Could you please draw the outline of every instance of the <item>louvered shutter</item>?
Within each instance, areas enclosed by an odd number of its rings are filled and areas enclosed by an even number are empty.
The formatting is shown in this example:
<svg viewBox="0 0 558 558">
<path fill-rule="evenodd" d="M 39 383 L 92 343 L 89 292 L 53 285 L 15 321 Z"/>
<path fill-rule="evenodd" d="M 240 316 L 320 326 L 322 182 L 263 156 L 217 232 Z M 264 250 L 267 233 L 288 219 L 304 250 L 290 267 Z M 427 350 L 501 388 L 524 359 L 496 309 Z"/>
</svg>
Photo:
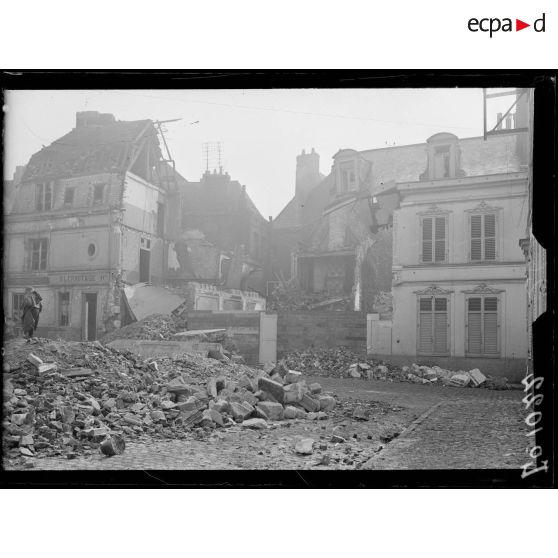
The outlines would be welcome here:
<svg viewBox="0 0 558 558">
<path fill-rule="evenodd" d="M 424 298 L 420 298 L 419 305 L 419 316 L 418 347 L 418 351 L 424 353 L 432 353 L 433 338 L 432 329 L 433 328 L 432 301 L 432 297 Z"/>
<path fill-rule="evenodd" d="M 447 302 L 447 298 L 434 298 L 434 353 L 446 353 L 448 350 L 448 325 Z"/>
<path fill-rule="evenodd" d="M 482 350 L 482 318 L 481 307 L 482 299 L 479 297 L 472 297 L 468 299 L 467 344 L 467 352 L 471 354 L 481 354 Z"/>
<path fill-rule="evenodd" d="M 435 262 L 441 262 L 445 261 L 446 232 L 446 219 L 443 217 L 436 217 L 435 220 Z"/>
<path fill-rule="evenodd" d="M 36 208 L 39 212 L 43 210 L 43 193 L 44 185 L 42 184 L 37 184 L 36 189 Z"/>
<path fill-rule="evenodd" d="M 472 215 L 470 220 L 471 226 L 471 261 L 482 261 L 482 215 Z"/>
<path fill-rule="evenodd" d="M 498 354 L 498 301 L 496 297 L 485 297 L 484 302 L 483 325 L 484 349 L 483 353 L 489 355 Z"/>
<path fill-rule="evenodd" d="M 433 218 L 423 218 L 422 223 L 422 262 L 433 262 Z"/>
<path fill-rule="evenodd" d="M 484 260 L 496 260 L 496 218 L 495 214 L 484 214 Z"/>
</svg>

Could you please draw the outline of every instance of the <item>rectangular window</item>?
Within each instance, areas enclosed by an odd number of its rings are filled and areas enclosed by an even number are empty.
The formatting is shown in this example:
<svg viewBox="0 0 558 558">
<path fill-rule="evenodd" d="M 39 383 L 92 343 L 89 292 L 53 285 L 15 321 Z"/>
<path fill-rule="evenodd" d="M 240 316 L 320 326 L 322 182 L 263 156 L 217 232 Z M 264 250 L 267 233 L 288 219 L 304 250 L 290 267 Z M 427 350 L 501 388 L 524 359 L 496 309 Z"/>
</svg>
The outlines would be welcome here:
<svg viewBox="0 0 558 558">
<path fill-rule="evenodd" d="M 496 260 L 496 215 L 492 213 L 471 215 L 470 222 L 470 257 L 471 261 L 492 261 Z"/>
<path fill-rule="evenodd" d="M 439 297 L 430 296 L 419 298 L 419 317 L 418 332 L 417 351 L 422 354 L 447 354 L 449 351 L 449 317 L 448 319 L 449 302 L 447 297 Z"/>
<path fill-rule="evenodd" d="M 22 308 L 24 296 L 24 293 L 12 293 L 12 318 L 17 321 L 20 321 L 22 317 Z"/>
<path fill-rule="evenodd" d="M 95 205 L 99 205 L 103 203 L 104 191 L 105 185 L 103 184 L 96 184 L 94 185 L 93 196 L 93 204 Z"/>
<path fill-rule="evenodd" d="M 75 191 L 75 187 L 67 187 L 64 192 L 64 206 L 69 206 L 73 205 L 74 201 Z"/>
<path fill-rule="evenodd" d="M 52 209 L 52 183 L 44 183 L 36 185 L 36 207 L 37 211 L 48 211 Z"/>
<path fill-rule="evenodd" d="M 498 298 L 494 296 L 481 296 L 467 298 L 467 338 L 466 342 L 467 350 L 467 355 L 474 356 L 499 356 L 499 327 L 498 304 Z"/>
<path fill-rule="evenodd" d="M 449 178 L 450 176 L 450 150 L 449 146 L 440 146 L 435 148 L 434 157 L 434 176 L 436 179 Z"/>
<path fill-rule="evenodd" d="M 341 180 L 340 191 L 345 192 L 356 189 L 356 177 L 354 161 L 348 161 L 346 162 L 340 163 L 340 170 Z"/>
<path fill-rule="evenodd" d="M 36 239 L 30 241 L 30 269 L 34 271 L 39 271 L 46 270 L 47 266 L 47 239 Z"/>
<path fill-rule="evenodd" d="M 422 250 L 421 263 L 445 263 L 446 258 L 447 218 L 445 217 L 423 217 L 421 222 L 422 234 Z"/>
<path fill-rule="evenodd" d="M 70 300 L 69 293 L 59 293 L 59 326 L 69 326 L 69 304 Z"/>
</svg>

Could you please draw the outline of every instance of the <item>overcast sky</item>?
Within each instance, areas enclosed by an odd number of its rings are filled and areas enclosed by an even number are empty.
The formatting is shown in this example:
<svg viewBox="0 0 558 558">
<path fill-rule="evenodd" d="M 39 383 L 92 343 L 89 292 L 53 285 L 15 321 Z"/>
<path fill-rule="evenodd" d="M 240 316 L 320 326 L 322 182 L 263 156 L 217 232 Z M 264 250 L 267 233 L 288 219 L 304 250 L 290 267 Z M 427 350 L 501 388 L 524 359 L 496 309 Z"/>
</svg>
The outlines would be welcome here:
<svg viewBox="0 0 558 558">
<path fill-rule="evenodd" d="M 482 135 L 482 89 L 383 89 L 322 89 L 274 90 L 134 90 L 10 91 L 6 98 L 5 175 L 11 179 L 16 166 L 26 164 L 33 153 L 70 131 L 75 125 L 75 112 L 86 110 L 113 113 L 117 120 L 161 120 L 181 118 L 179 122 L 168 124 L 166 137 L 178 171 L 188 180 L 198 181 L 205 169 L 203 143 L 221 141 L 224 151 L 223 169 L 244 185 L 264 217 L 277 215 L 294 194 L 296 155 L 313 147 L 320 155 L 320 172 L 329 174 L 333 155 L 341 148 L 368 149 L 424 142 L 432 134 L 446 130 L 464 138 Z M 498 101 L 505 111 L 512 97 Z"/>
</svg>

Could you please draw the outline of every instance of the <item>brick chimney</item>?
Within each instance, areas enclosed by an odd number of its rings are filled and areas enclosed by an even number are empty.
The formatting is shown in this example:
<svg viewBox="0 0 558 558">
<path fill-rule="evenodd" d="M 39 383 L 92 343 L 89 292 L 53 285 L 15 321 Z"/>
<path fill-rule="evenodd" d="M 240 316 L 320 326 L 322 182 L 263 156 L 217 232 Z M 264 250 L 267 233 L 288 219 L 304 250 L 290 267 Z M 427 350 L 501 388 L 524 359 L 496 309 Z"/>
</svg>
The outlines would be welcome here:
<svg viewBox="0 0 558 558">
<path fill-rule="evenodd" d="M 100 113 L 97 111 L 82 111 L 76 113 L 76 128 L 97 125 L 97 126 L 110 124 L 115 122 L 115 118 L 113 114 L 107 113 Z"/>
</svg>

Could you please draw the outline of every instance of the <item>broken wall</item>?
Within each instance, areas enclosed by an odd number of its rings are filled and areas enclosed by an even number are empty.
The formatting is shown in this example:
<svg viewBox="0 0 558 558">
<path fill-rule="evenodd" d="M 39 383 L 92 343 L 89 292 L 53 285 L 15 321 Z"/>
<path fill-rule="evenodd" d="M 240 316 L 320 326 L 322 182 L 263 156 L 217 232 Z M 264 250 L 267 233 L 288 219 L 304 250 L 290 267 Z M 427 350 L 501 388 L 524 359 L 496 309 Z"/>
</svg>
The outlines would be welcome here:
<svg viewBox="0 0 558 558">
<path fill-rule="evenodd" d="M 259 360 L 260 322 L 260 312 L 206 312 L 194 311 L 187 314 L 188 330 L 207 329 L 226 329 L 228 337 L 233 341 L 239 354 L 243 356 L 247 364 L 257 364 Z"/>
</svg>

